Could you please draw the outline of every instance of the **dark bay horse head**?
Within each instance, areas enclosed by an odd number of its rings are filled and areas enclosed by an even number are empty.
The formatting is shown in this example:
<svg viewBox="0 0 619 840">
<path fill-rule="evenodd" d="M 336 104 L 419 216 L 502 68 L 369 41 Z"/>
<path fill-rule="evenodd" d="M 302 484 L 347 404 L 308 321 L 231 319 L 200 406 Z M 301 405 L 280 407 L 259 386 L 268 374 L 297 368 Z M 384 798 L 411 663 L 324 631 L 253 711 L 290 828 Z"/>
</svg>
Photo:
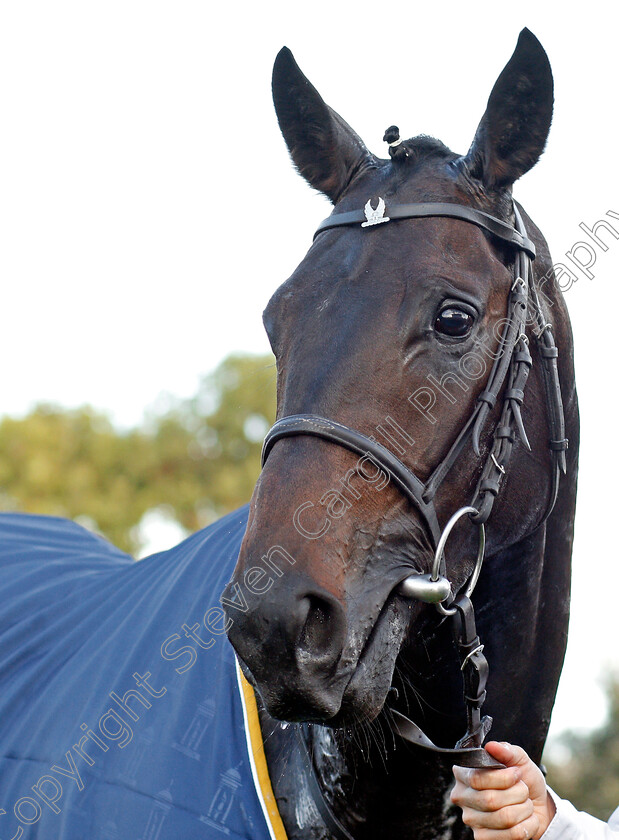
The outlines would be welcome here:
<svg viewBox="0 0 619 840">
<path fill-rule="evenodd" d="M 285 48 L 277 57 L 272 81 L 278 121 L 295 165 L 311 186 L 325 194 L 335 205 L 334 215 L 364 210 L 370 224 L 342 225 L 320 231 L 295 273 L 278 289 L 265 310 L 264 321 L 277 362 L 278 417 L 313 414 L 339 422 L 386 446 L 424 483 L 444 458 L 483 395 L 505 323 L 517 252 L 508 243 L 464 219 L 436 216 L 388 220 L 390 207 L 423 203 L 447 203 L 484 212 L 514 227 L 513 183 L 536 163 L 544 148 L 552 117 L 553 81 L 546 54 L 533 34 L 523 29 L 514 54 L 496 82 L 468 154 L 458 155 L 434 138 L 419 136 L 399 143 L 392 130 L 389 160 L 375 157 L 343 119 L 324 102 Z M 430 572 L 436 541 L 419 511 L 375 459 L 314 435 L 294 435 L 274 442 L 253 495 L 248 526 L 235 574 L 222 599 L 232 624 L 228 634 L 247 676 L 258 689 L 269 713 L 279 719 L 319 721 L 337 726 L 375 717 L 384 705 L 398 663 L 406 659 L 423 671 L 426 632 L 439 618 L 431 605 L 403 597 L 399 585 L 412 572 Z M 532 324 L 528 325 L 533 364 L 522 414 L 530 449 L 517 437 L 509 471 L 488 522 L 487 562 L 537 531 L 549 508 L 553 487 L 546 398 Z M 498 399 L 482 429 L 477 448 L 467 444 L 435 495 L 436 514 L 441 527 L 457 509 L 468 504 L 492 445 L 503 402 Z M 547 246 L 535 225 L 524 215 L 527 230 L 537 249 L 533 275 L 559 347 L 570 348 L 569 326 L 552 274 Z M 445 555 L 453 593 L 465 585 L 473 570 L 479 530 L 464 519 L 455 528 Z M 562 379 L 570 378 L 569 353 Z"/>
</svg>

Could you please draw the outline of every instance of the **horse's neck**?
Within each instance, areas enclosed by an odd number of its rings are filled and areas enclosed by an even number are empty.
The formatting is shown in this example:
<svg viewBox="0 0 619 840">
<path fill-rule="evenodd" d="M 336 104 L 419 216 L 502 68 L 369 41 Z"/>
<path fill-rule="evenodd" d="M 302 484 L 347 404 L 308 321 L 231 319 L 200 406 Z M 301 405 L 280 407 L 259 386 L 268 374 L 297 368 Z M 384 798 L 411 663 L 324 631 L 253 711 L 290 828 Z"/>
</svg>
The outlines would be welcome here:
<svg viewBox="0 0 619 840">
<path fill-rule="evenodd" d="M 522 745 L 535 761 L 539 762 L 547 733 L 566 648 L 569 611 L 571 534 L 573 519 L 573 508 L 569 513 L 558 506 L 552 516 L 557 518 L 514 549 L 504 553 L 495 569 L 490 563 L 484 580 L 480 580 L 480 594 L 487 607 L 479 611 L 480 636 L 485 643 L 491 670 L 489 684 L 487 710 L 495 719 L 492 735 L 494 739 L 511 741 Z M 501 598 L 492 601 L 492 592 L 502 592 Z"/>
<path fill-rule="evenodd" d="M 484 711 L 495 718 L 491 737 L 521 743 L 539 761 L 554 698 L 565 642 L 567 615 L 566 602 L 569 573 L 565 563 L 550 562 L 563 547 L 547 543 L 544 525 L 531 536 L 489 559 L 475 594 L 478 630 L 490 664 L 488 698 Z M 405 746 L 383 726 L 377 723 L 342 733 L 316 726 L 310 738 L 314 769 L 329 806 L 356 840 L 398 837 L 413 840 L 441 837 L 457 840 L 469 836 L 448 798 L 453 781 L 450 765 L 429 752 Z M 400 671 L 416 673 L 408 710 L 437 741 L 449 747 L 465 732 L 460 678 L 449 626 L 443 623 L 428 639 L 425 674 L 421 674 L 419 661 L 400 661 Z M 274 788 L 290 840 L 322 840 L 332 837 L 314 804 L 302 766 L 308 762 L 298 744 L 293 726 L 285 728 L 264 716 L 263 721 L 266 752 Z M 414 707 L 417 693 L 420 706 Z"/>
</svg>

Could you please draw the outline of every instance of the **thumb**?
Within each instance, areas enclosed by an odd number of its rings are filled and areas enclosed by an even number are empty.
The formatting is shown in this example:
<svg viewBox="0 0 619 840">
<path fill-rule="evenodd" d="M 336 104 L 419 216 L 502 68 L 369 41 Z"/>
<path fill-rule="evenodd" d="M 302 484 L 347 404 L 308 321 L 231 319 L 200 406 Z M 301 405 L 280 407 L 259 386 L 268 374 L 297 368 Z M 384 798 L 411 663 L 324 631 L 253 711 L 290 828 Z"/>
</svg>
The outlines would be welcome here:
<svg viewBox="0 0 619 840">
<path fill-rule="evenodd" d="M 486 750 L 495 758 L 500 761 L 508 767 L 516 768 L 519 776 L 529 788 L 530 796 L 533 801 L 538 800 L 545 804 L 547 797 L 547 791 L 544 776 L 522 747 L 503 742 L 492 741 L 485 746 Z"/>
<path fill-rule="evenodd" d="M 485 746 L 486 751 L 494 758 L 508 767 L 517 766 L 522 763 L 520 753 L 525 751 L 517 750 L 510 744 L 505 742 L 490 741 Z"/>
</svg>

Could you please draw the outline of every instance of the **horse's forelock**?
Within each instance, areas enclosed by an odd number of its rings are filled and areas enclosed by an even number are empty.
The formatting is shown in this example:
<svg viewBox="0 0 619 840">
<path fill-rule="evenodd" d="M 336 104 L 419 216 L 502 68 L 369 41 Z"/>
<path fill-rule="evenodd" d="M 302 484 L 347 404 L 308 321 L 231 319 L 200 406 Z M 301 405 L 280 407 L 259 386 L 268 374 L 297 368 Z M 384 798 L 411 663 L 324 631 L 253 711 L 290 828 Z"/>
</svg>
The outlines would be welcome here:
<svg viewBox="0 0 619 840">
<path fill-rule="evenodd" d="M 457 156 L 441 141 L 431 136 L 422 134 L 408 139 L 402 142 L 400 147 L 406 150 L 406 155 L 398 155 L 393 158 L 396 163 L 416 163 L 430 158 L 445 159 Z"/>
</svg>

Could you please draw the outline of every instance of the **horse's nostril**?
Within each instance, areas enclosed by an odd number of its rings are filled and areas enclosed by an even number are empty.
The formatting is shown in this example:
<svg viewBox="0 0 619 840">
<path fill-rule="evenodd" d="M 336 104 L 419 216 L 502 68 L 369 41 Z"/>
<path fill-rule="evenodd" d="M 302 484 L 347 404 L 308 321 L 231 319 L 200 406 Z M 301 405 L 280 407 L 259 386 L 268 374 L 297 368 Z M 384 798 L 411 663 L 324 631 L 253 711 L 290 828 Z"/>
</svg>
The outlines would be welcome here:
<svg viewBox="0 0 619 840">
<path fill-rule="evenodd" d="M 302 608 L 307 611 L 304 623 L 299 640 L 299 649 L 311 654 L 312 656 L 328 654 L 339 646 L 340 638 L 339 627 L 341 623 L 338 614 L 340 610 L 338 603 L 332 603 L 319 595 L 306 595 L 302 600 Z"/>
</svg>

